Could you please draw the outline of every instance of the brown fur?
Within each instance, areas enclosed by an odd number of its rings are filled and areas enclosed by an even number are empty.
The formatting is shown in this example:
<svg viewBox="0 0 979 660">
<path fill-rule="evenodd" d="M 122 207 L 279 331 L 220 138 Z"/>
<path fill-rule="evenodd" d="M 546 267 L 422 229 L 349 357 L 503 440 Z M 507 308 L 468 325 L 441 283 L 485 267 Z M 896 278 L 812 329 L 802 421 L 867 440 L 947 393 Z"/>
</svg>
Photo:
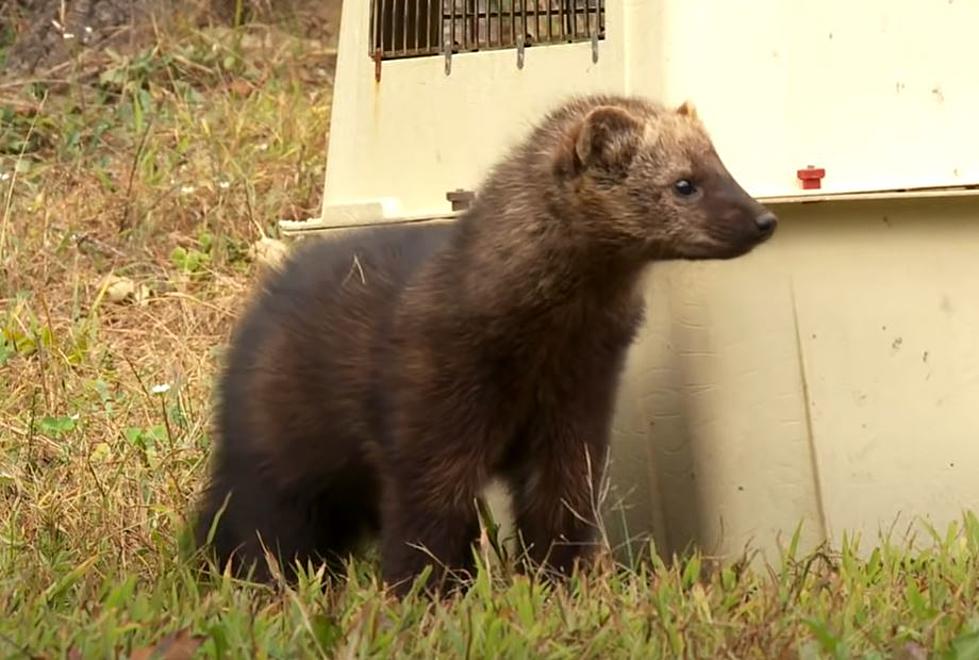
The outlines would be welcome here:
<svg viewBox="0 0 979 660">
<path fill-rule="evenodd" d="M 211 487 L 205 496 L 198 537 L 203 539 L 216 513 L 230 494 L 214 540 L 219 560 L 261 558 L 258 536 L 284 559 L 340 559 L 371 533 L 380 531 L 383 577 L 402 594 L 427 563 L 458 569 L 471 568 L 471 543 L 478 533 L 474 500 L 492 477 L 500 476 L 511 486 L 517 525 L 531 558 L 566 574 L 577 559 L 587 557 L 594 534 L 594 495 L 604 462 L 618 374 L 643 314 L 638 285 L 644 266 L 656 259 L 731 258 L 745 253 L 771 235 L 775 218 L 745 193 L 724 169 L 691 105 L 673 111 L 643 99 L 597 96 L 571 100 L 548 115 L 489 175 L 470 210 L 450 226 L 377 228 L 330 241 L 312 241 L 297 251 L 281 274 L 271 278 L 238 327 L 220 388 L 219 433 Z M 674 184 L 686 178 L 698 187 L 682 196 Z"/>
</svg>

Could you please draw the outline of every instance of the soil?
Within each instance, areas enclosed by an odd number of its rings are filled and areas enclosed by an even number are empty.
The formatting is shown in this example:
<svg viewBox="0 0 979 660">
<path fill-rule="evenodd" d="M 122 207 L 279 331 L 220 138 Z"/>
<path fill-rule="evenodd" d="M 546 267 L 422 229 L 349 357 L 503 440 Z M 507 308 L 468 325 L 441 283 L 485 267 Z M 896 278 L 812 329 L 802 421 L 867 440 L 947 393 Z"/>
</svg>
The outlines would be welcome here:
<svg viewBox="0 0 979 660">
<path fill-rule="evenodd" d="M 3 74 L 21 75 L 50 69 L 68 61 L 81 50 L 111 47 L 121 50 L 138 48 L 152 38 L 153 26 L 177 15 L 201 23 L 231 23 L 251 20 L 277 23 L 284 28 L 334 45 L 339 26 L 340 0 L 0 0 L 0 36 L 0 49 L 8 40 Z"/>
</svg>

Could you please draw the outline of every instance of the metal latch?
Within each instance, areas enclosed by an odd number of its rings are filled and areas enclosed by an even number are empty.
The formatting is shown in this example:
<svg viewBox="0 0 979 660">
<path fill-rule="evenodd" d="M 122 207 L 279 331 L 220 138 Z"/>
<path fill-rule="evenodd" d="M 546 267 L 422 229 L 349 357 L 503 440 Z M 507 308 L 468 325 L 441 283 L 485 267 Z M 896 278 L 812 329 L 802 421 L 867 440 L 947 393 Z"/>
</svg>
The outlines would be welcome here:
<svg viewBox="0 0 979 660">
<path fill-rule="evenodd" d="M 453 211 L 462 211 L 469 208 L 475 198 L 475 194 L 473 191 L 461 189 L 457 189 L 446 193 L 446 199 L 451 203 Z"/>
<path fill-rule="evenodd" d="M 379 83 L 381 79 L 381 69 L 382 65 L 383 53 L 382 49 L 376 48 L 370 59 L 373 59 L 375 67 L 375 81 Z"/>
</svg>

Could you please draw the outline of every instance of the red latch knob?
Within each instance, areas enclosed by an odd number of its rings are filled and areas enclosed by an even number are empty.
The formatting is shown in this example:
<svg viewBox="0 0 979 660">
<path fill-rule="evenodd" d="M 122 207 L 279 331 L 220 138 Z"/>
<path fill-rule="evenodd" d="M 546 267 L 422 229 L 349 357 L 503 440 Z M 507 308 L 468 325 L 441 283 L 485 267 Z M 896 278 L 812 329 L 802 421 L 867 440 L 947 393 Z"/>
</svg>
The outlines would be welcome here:
<svg viewBox="0 0 979 660">
<path fill-rule="evenodd" d="M 825 169 L 821 168 L 816 168 L 810 165 L 806 168 L 797 171 L 797 177 L 801 180 L 803 189 L 819 189 L 821 186 L 821 180 L 825 175 Z"/>
</svg>

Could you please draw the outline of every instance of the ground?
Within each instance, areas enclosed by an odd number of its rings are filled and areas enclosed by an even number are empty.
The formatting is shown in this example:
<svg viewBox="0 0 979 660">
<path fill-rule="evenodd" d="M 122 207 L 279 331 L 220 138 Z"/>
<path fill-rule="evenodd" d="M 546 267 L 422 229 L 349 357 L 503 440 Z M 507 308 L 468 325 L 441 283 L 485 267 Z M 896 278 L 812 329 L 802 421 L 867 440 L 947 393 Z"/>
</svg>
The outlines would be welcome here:
<svg viewBox="0 0 979 660">
<path fill-rule="evenodd" d="M 340 0 L 133 0 L 8 0 L 0 9 L 0 38 L 11 42 L 0 62 L 9 72 L 29 73 L 41 70 L 63 70 L 68 62 L 95 51 L 111 48 L 132 51 L 151 43 L 155 32 L 172 24 L 171 17 L 180 16 L 184 21 L 204 24 L 218 22 L 237 26 L 246 21 L 272 21 L 304 36 L 314 36 L 333 45 L 339 25 Z"/>
<path fill-rule="evenodd" d="M 300 587 L 263 587 L 199 573 L 187 554 L 185 518 L 206 471 L 213 378 L 232 324 L 260 270 L 263 239 L 276 238 L 275 221 L 315 215 L 322 195 L 334 55 L 328 20 L 315 13 L 270 14 L 255 3 L 248 12 L 177 14 L 151 26 L 129 24 L 133 37 L 95 44 L 25 69 L 9 66 L 0 82 L 0 657 L 147 657 L 154 647 L 166 657 L 244 657 L 351 656 L 738 657 L 979 657 L 979 521 L 970 514 L 951 530 L 939 530 L 930 548 L 911 550 L 901 541 L 858 553 L 852 545 L 802 555 L 789 543 L 783 561 L 767 570 L 735 562 L 717 569 L 698 555 L 664 563 L 650 551 L 649 563 L 636 569 L 603 564 L 558 590 L 511 574 L 506 564 L 483 571 L 469 594 L 435 606 L 414 597 L 400 603 L 383 594 L 370 557 L 354 562 L 347 578 L 322 587 L 315 571 Z M 10 56 L 18 31 L 3 38 L 0 57 Z M 76 1 L 73 8 L 114 5 Z"/>
</svg>

